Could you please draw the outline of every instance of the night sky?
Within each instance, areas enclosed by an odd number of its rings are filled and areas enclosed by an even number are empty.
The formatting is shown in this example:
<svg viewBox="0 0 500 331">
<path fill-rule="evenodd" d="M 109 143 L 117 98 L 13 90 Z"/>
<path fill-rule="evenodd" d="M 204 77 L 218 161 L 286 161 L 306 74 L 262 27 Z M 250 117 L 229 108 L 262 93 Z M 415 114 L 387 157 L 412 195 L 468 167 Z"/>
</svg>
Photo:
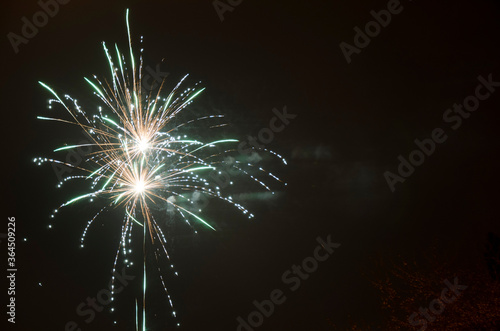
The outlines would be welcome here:
<svg viewBox="0 0 500 331">
<path fill-rule="evenodd" d="M 219 15 L 212 1 L 82 1 L 70 0 L 15 52 L 7 34 L 22 35 L 23 17 L 31 21 L 41 7 L 35 0 L 4 2 L 1 22 L 3 34 L 2 89 L 3 128 L 4 220 L 0 233 L 6 233 L 8 217 L 16 218 L 16 324 L 8 323 L 4 311 L 1 324 L 8 330 L 73 330 L 66 325 L 72 321 L 82 330 L 135 330 L 135 299 L 141 295 L 141 253 L 129 274 L 138 276 L 88 324 L 76 311 L 79 305 L 108 286 L 124 212 L 113 209 L 90 228 L 85 249 L 80 249 L 80 237 L 89 218 L 100 208 L 87 202 L 60 211 L 54 220 L 49 218 L 55 207 L 86 190 L 89 186 L 76 184 L 56 189 L 58 180 L 50 164 L 35 166 L 33 157 L 61 157 L 52 151 L 63 144 L 74 144 L 83 138 L 82 133 L 62 124 L 37 120 L 37 116 L 64 116 L 64 108 L 46 109 L 50 94 L 37 83 L 42 80 L 63 95 L 68 93 L 91 113 L 101 104 L 82 77 L 108 78 L 109 68 L 100 42 L 128 47 L 124 11 L 129 8 L 134 48 L 140 49 L 139 38 L 144 35 L 144 64 L 168 73 L 167 84 L 173 85 L 186 74 L 207 88 L 184 114 L 225 114 L 229 124 L 225 135 L 245 140 L 267 127 L 277 111 L 296 115 L 265 147 L 285 156 L 288 166 L 262 154 L 261 164 L 287 182 L 287 186 L 274 185 L 277 194 L 271 198 L 257 185 L 237 184 L 240 201 L 256 215 L 251 221 L 230 205 L 212 201 L 203 213 L 218 231 L 214 232 L 196 224 L 197 235 L 180 220 L 164 222 L 170 256 L 179 277 L 166 270 L 164 276 L 178 316 L 174 318 L 157 276 L 151 271 L 148 292 L 148 330 L 238 330 L 238 316 L 247 322 L 255 301 L 269 300 L 272 292 L 278 288 L 286 299 L 258 326 L 239 330 L 351 330 L 354 324 L 385 330 L 391 316 L 382 306 L 383 297 L 373 283 L 400 264 L 415 264 L 422 275 L 434 276 L 434 263 L 444 267 L 444 276 L 436 276 L 435 291 L 440 290 L 447 279 L 488 268 L 484 256 L 489 236 L 500 236 L 498 217 L 500 69 L 500 8 L 498 0 L 433 2 L 428 0 L 376 1 L 218 1 L 219 5 L 232 8 Z M 320 236 L 326 242 L 328 238 L 341 245 L 302 280 L 294 292 L 281 276 L 314 254 Z M 349 64 L 340 44 L 354 50 L 356 31 L 375 19 L 370 12 L 385 10 L 392 7 L 391 21 L 349 55 Z M 427 141 L 434 135 L 436 141 L 434 151 L 424 158 L 409 176 L 397 172 L 400 161 L 419 148 L 414 140 Z M 464 106 L 461 113 L 453 112 L 453 105 L 476 99 L 478 88 L 484 100 Z M 7 240 L 1 237 L 2 273 L 7 273 Z M 414 311 L 432 301 L 433 295 L 415 297 Z M 2 283 L 2 308 L 7 304 L 7 283 Z M 196 132 L 205 138 L 211 132 L 199 126 Z M 445 318 L 461 300 L 446 306 Z M 394 175 L 393 189 L 387 181 L 387 171 Z M 475 287 L 470 283 L 467 295 L 474 296 Z M 419 330 L 408 323 L 400 330 Z"/>
</svg>

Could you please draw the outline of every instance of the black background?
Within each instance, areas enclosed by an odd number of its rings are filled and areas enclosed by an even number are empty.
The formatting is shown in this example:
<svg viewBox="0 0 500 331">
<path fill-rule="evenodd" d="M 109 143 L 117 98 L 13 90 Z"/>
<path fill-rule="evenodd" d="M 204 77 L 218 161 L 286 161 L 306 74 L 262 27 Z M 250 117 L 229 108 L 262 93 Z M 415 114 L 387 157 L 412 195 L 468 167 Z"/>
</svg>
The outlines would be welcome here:
<svg viewBox="0 0 500 331">
<path fill-rule="evenodd" d="M 49 231 L 51 211 L 76 193 L 69 188 L 56 190 L 57 179 L 49 164 L 38 168 L 31 160 L 38 156 L 53 156 L 52 149 L 81 138 L 80 134 L 60 125 L 36 120 L 36 116 L 47 116 L 62 109 L 47 110 L 48 93 L 36 81 L 44 81 L 61 93 L 68 93 L 92 109 L 99 104 L 82 77 L 106 76 L 109 70 L 100 42 L 126 47 L 125 9 L 129 7 L 133 38 L 144 36 L 145 63 L 153 67 L 165 57 L 161 67 L 174 82 L 187 73 L 208 87 L 196 103 L 208 113 L 225 113 L 240 137 L 255 135 L 271 120 L 273 107 L 298 116 L 268 146 L 286 157 L 289 164 L 276 172 L 289 183 L 274 200 L 248 202 L 256 218 L 250 221 L 228 206 L 208 210 L 219 230 L 215 233 L 200 229 L 198 236 L 173 225 L 168 232 L 172 260 L 181 276 L 167 279 L 178 317 L 174 320 L 158 281 L 151 278 L 150 330 L 168 330 L 179 321 L 182 330 L 236 330 L 238 316 L 246 317 L 254 308 L 251 301 L 267 299 L 274 288 L 284 289 L 287 299 L 257 330 L 335 330 L 348 328 L 350 318 L 378 322 L 381 317 L 379 297 L 366 276 L 377 258 L 390 259 L 399 255 L 420 257 L 432 245 L 460 266 L 476 259 L 490 231 L 498 234 L 498 109 L 500 97 L 496 91 L 455 132 L 441 119 L 445 110 L 474 92 L 479 74 L 500 82 L 499 3 L 492 0 L 435 2 L 426 0 L 402 1 L 403 9 L 348 65 L 338 45 L 343 41 L 353 44 L 354 28 L 371 20 L 370 11 L 385 9 L 387 1 L 244 1 L 220 20 L 211 1 L 69 1 L 16 55 L 6 36 L 3 40 L 2 83 L 3 136 L 4 222 L 1 232 L 5 233 L 7 216 L 16 216 L 18 280 L 16 326 L 8 325 L 8 330 L 63 330 L 67 321 L 76 321 L 83 330 L 135 330 L 134 301 L 140 280 L 117 297 L 116 312 L 100 312 L 88 326 L 75 310 L 79 303 L 107 286 L 118 241 L 121 215 L 111 213 L 89 231 L 86 249 L 79 249 L 79 238 L 91 213 L 90 204 L 61 211 Z M 386 171 L 396 172 L 399 154 L 406 156 L 415 148 L 414 139 L 428 138 L 435 127 L 443 127 L 449 138 L 392 194 L 382 174 Z M 281 274 L 313 253 L 317 237 L 330 236 L 342 246 L 293 293 L 281 282 Z M 35 0 L 3 3 L 2 32 L 20 34 L 23 16 L 30 18 L 40 9 Z M 241 187 L 241 192 L 253 192 L 255 187 Z"/>
</svg>

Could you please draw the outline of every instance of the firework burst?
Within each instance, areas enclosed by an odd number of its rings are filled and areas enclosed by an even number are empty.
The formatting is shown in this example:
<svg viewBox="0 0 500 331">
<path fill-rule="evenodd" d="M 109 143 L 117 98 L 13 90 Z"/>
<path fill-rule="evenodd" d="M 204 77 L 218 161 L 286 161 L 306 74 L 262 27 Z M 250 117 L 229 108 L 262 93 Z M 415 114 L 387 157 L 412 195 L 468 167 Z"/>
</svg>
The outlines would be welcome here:
<svg viewBox="0 0 500 331">
<path fill-rule="evenodd" d="M 82 165 L 40 157 L 33 160 L 39 164 L 46 162 L 71 167 L 80 173 L 64 178 L 58 186 L 70 180 L 82 180 L 89 183 L 90 189 L 88 193 L 73 198 L 60 205 L 59 209 L 87 199 L 91 200 L 98 199 L 106 203 L 88 222 L 83 232 L 80 244 L 83 248 L 87 231 L 95 220 L 111 208 L 121 208 L 124 212 L 121 237 L 113 264 L 113 275 L 120 260 L 130 267 L 127 256 L 131 251 L 133 227 L 138 227 L 142 230 L 143 270 L 142 308 L 141 329 L 146 330 L 146 258 L 149 251 L 158 262 L 158 256 L 161 252 L 168 258 L 165 235 L 152 213 L 152 207 L 161 203 L 169 205 L 190 227 L 195 221 L 215 231 L 213 226 L 199 215 L 200 210 L 194 211 L 188 206 L 194 202 L 191 197 L 194 192 L 222 200 L 234 206 L 249 218 L 255 216 L 243 206 L 235 201 L 214 183 L 214 176 L 209 175 L 222 166 L 224 157 L 236 152 L 237 139 L 226 139 L 204 142 L 178 133 L 196 121 L 209 122 L 218 121 L 217 128 L 224 117 L 220 115 L 212 115 L 195 118 L 179 124 L 174 121 L 182 110 L 186 109 L 203 90 L 198 83 L 191 87 L 180 90 L 188 75 L 182 78 L 169 94 L 163 95 L 164 81 L 155 93 L 142 91 L 142 49 L 138 66 L 134 58 L 127 10 L 126 17 L 129 53 L 126 57 L 116 45 L 111 53 L 104 42 L 103 47 L 110 67 L 111 79 L 102 81 L 94 76 L 93 80 L 85 79 L 103 104 L 92 117 L 79 106 L 77 100 L 67 95 L 62 98 L 49 86 L 40 82 L 55 98 L 48 101 L 50 109 L 53 103 L 61 105 L 69 114 L 69 118 L 37 117 L 42 120 L 55 121 L 75 126 L 83 130 L 89 138 L 89 144 L 68 145 L 55 149 L 54 152 L 86 147 L 91 149 Z M 258 176 L 250 174 L 248 169 L 254 165 L 235 160 L 230 166 L 267 190 L 272 191 Z M 282 182 L 279 178 L 263 169 L 257 169 L 270 179 Z M 159 270 L 163 288 L 173 309 L 169 293 Z M 267 151 L 285 162 L 279 154 Z M 113 301 L 114 280 L 113 276 L 111 289 Z M 146 243 L 154 248 L 147 251 Z"/>
</svg>

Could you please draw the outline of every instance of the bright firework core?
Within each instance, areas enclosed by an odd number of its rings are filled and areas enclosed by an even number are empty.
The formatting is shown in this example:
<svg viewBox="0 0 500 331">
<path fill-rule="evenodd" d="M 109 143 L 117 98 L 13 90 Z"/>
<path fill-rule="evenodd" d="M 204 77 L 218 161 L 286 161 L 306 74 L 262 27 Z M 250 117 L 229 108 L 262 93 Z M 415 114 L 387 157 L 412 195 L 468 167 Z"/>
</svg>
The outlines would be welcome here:
<svg viewBox="0 0 500 331">
<path fill-rule="evenodd" d="M 145 139 L 143 138 L 138 141 L 138 147 L 141 152 L 145 152 L 149 147 L 149 142 Z"/>
<path fill-rule="evenodd" d="M 145 188 L 145 184 L 143 180 L 142 179 L 138 181 L 135 186 L 135 190 L 137 194 L 140 194 L 144 192 Z"/>
</svg>

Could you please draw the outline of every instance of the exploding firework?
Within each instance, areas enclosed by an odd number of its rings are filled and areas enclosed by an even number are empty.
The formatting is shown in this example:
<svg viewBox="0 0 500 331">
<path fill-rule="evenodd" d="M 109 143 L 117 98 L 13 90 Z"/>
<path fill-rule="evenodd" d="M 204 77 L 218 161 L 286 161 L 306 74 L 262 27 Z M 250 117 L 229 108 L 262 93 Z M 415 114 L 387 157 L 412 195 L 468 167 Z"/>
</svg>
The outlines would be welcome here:
<svg viewBox="0 0 500 331">
<path fill-rule="evenodd" d="M 54 104 L 60 104 L 70 116 L 66 118 L 38 116 L 40 120 L 54 121 L 71 125 L 84 131 L 89 140 L 89 144 L 68 145 L 55 149 L 54 152 L 86 147 L 91 150 L 82 164 L 65 162 L 41 157 L 33 159 L 38 165 L 47 162 L 75 169 L 78 173 L 62 179 L 58 186 L 70 180 L 82 180 L 89 183 L 90 189 L 88 193 L 69 199 L 53 212 L 87 199 L 103 201 L 105 205 L 88 221 L 80 241 L 83 248 L 88 229 L 97 218 L 102 217 L 105 211 L 114 208 L 120 208 L 124 212 L 121 234 L 113 265 L 113 274 L 122 259 L 129 267 L 128 255 L 131 251 L 133 229 L 139 227 L 142 233 L 143 267 L 142 308 L 141 328 L 146 330 L 146 288 L 147 254 L 153 254 L 157 262 L 159 253 L 169 258 L 166 246 L 166 239 L 161 227 L 153 215 L 152 207 L 163 203 L 177 212 L 177 216 L 192 227 L 192 223 L 198 222 L 215 231 L 211 224 L 200 216 L 200 211 L 188 207 L 193 203 L 193 192 L 222 200 L 234 206 L 249 218 L 255 217 L 244 206 L 234 201 L 232 197 L 223 193 L 224 189 L 215 183 L 213 174 L 221 168 L 226 157 L 237 152 L 237 139 L 226 139 L 204 142 L 180 133 L 196 121 L 203 123 L 218 121 L 213 127 L 222 127 L 223 115 L 213 115 L 198 117 L 179 123 L 175 120 L 180 112 L 188 107 L 203 90 L 198 83 L 191 87 L 180 90 L 188 75 L 182 78 L 169 94 L 163 95 L 164 81 L 155 93 L 142 90 L 142 49 L 138 66 L 135 61 L 127 9 L 126 18 L 129 53 L 126 57 L 115 43 L 114 56 L 103 42 L 103 46 L 110 68 L 112 80 L 85 79 L 103 104 L 91 117 L 74 99 L 66 94 L 62 99 L 49 85 L 39 83 L 56 98 L 49 100 L 49 109 Z M 279 178 L 259 167 L 231 158 L 230 167 L 272 193 L 270 187 L 250 172 L 250 168 L 255 168 L 270 179 L 282 182 Z M 160 270 L 162 286 L 173 309 L 172 302 Z M 265 150 L 275 156 L 286 162 L 279 154 Z M 113 301 L 114 289 L 114 275 L 111 289 Z M 146 243 L 155 249 L 146 250 Z"/>
</svg>

